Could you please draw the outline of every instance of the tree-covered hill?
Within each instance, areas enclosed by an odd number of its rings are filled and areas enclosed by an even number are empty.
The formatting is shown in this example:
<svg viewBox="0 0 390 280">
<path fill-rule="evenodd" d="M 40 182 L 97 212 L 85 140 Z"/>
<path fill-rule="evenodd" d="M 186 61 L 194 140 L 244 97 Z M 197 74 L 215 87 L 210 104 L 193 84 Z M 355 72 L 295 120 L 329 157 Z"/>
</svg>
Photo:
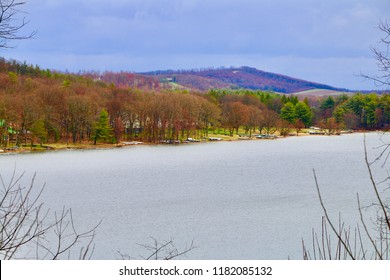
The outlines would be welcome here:
<svg viewBox="0 0 390 280">
<path fill-rule="evenodd" d="M 282 93 L 292 93 L 315 89 L 323 89 L 346 92 L 348 89 L 341 89 L 326 85 L 294 78 L 287 76 L 263 71 L 249 67 L 243 67 L 235 68 L 225 68 L 190 70 L 181 70 L 175 71 L 171 70 L 163 71 L 156 71 L 142 74 L 159 78 L 162 82 L 166 81 L 173 82 L 192 89 L 203 90 L 207 90 L 215 88 L 224 88 L 237 89 L 241 88 L 246 89 L 272 91 Z"/>
<path fill-rule="evenodd" d="M 100 77 L 55 72 L 38 67 L 13 61 L 0 60 L 0 145 L 4 148 L 16 146 L 33 146 L 51 143 L 118 143 L 124 141 L 142 141 L 155 143 L 207 138 L 209 133 L 220 134 L 232 136 L 241 133 L 248 135 L 257 134 L 269 134 L 286 135 L 293 131 L 297 133 L 303 129 L 315 125 L 331 134 L 344 129 L 387 129 L 390 123 L 390 94 L 363 94 L 332 96 L 314 96 L 308 97 L 282 94 L 269 91 L 242 89 L 213 89 L 202 91 L 191 91 L 179 87 L 173 88 L 156 85 L 154 77 L 150 80 L 141 78 L 137 75 L 132 76 L 138 85 L 128 86 L 124 83 L 118 86 L 113 82 L 105 82 Z M 122 72 L 123 78 L 128 76 Z M 145 85 L 140 87 L 142 81 Z"/>
</svg>

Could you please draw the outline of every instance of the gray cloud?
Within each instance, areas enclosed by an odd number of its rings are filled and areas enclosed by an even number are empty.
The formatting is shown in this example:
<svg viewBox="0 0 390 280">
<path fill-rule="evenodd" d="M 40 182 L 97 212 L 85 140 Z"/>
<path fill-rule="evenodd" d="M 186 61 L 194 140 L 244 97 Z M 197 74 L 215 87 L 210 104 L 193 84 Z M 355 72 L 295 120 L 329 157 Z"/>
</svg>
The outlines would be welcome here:
<svg viewBox="0 0 390 280">
<path fill-rule="evenodd" d="M 368 68 L 366 63 L 372 56 L 369 47 L 377 42 L 381 34 L 375 27 L 380 18 L 385 18 L 390 13 L 390 5 L 387 0 L 366 1 L 362 0 L 353 1 L 279 0 L 270 1 L 260 0 L 162 0 L 158 1 L 148 0 L 114 0 L 110 1 L 94 0 L 30 0 L 27 5 L 28 16 L 31 20 L 29 28 L 39 30 L 35 40 L 20 42 L 17 48 L 5 53 L 5 57 L 12 57 L 51 68 L 76 71 L 81 69 L 124 70 L 142 71 L 169 68 L 183 68 L 239 65 L 244 63 L 248 65 L 317 81 L 325 82 L 332 85 L 351 87 L 361 86 L 360 80 L 356 77 L 356 85 L 349 77 Z M 315 71 L 316 65 L 307 62 L 321 62 L 321 66 L 329 69 L 328 73 L 338 73 L 333 76 L 322 71 Z M 318 73 L 317 77 L 307 73 Z M 250 56 L 258 59 L 248 60 Z M 343 77 L 346 82 L 343 86 Z"/>
</svg>

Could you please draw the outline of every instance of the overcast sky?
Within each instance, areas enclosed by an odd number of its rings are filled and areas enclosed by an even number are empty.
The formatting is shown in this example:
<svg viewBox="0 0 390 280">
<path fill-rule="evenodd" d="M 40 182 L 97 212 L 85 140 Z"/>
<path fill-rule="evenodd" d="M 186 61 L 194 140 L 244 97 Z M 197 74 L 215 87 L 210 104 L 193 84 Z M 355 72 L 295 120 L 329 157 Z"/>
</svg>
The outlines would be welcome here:
<svg viewBox="0 0 390 280">
<path fill-rule="evenodd" d="M 25 31 L 38 30 L 34 40 L 14 42 L 15 48 L 1 51 L 0 55 L 8 59 L 12 58 L 32 64 L 37 64 L 43 68 L 74 71 L 85 70 L 141 71 L 228 66 L 249 66 L 264 70 L 339 87 L 354 89 L 376 89 L 375 85 L 357 76 L 361 72 L 368 74 L 375 74 L 377 67 L 369 46 L 376 46 L 382 35 L 377 28 L 379 20 L 390 20 L 390 0 L 385 0 L 191 0 L 29 0 L 24 9 L 30 22 Z"/>
</svg>

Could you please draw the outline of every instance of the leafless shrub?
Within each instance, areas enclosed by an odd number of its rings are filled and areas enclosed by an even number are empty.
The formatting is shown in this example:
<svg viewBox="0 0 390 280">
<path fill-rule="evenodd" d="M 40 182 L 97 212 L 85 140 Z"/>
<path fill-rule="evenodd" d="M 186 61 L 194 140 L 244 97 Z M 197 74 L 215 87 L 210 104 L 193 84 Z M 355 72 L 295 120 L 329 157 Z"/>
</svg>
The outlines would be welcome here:
<svg viewBox="0 0 390 280">
<path fill-rule="evenodd" d="M 71 258 L 70 252 L 81 244 L 79 255 L 79 259 L 89 259 L 92 255 L 94 248 L 93 242 L 95 231 L 99 224 L 90 230 L 81 232 L 76 229 L 71 209 L 66 209 L 64 207 L 60 213 L 54 212 L 54 218 L 51 222 L 48 219 L 50 213 L 49 209 L 45 209 L 44 205 L 40 200 L 44 187 L 37 191 L 34 187 L 35 174 L 29 186 L 25 187 L 21 186 L 21 180 L 25 173 L 17 175 L 15 169 L 8 183 L 0 176 L 0 255 L 1 259 L 31 258 L 38 259 L 50 259 Z"/>
<path fill-rule="evenodd" d="M 10 46 L 6 43 L 11 40 L 16 40 L 31 39 L 36 33 L 35 31 L 21 36 L 20 31 L 30 22 L 25 19 L 25 17 L 19 18 L 20 14 L 24 13 L 20 8 L 27 3 L 26 1 L 4 0 L 0 0 L 0 48 L 7 48 Z"/>
<path fill-rule="evenodd" d="M 335 259 L 339 260 L 343 259 L 362 260 L 370 259 L 381 260 L 389 259 L 390 255 L 390 244 L 389 233 L 390 235 L 389 205 L 383 197 L 383 194 L 379 190 L 378 184 L 374 178 L 372 168 L 372 164 L 383 158 L 384 152 L 371 163 L 369 163 L 367 149 L 366 139 L 364 136 L 364 144 L 365 162 L 368 172 L 372 189 L 375 195 L 375 201 L 371 205 L 363 207 L 360 202 L 359 194 L 357 194 L 357 206 L 360 219 L 360 223 L 353 229 L 345 227 L 339 216 L 338 227 L 335 226 L 335 222 L 330 219 L 327 209 L 324 203 L 315 171 L 313 173 L 317 192 L 324 215 L 322 219 L 322 231 L 320 237 L 313 229 L 312 238 L 312 249 L 308 248 L 302 239 L 303 253 L 303 258 L 307 260 L 312 259 L 326 260 Z M 373 228 L 369 226 L 363 213 L 363 209 L 375 207 L 376 213 L 375 219 L 370 221 Z M 337 245 L 331 244 L 334 239 Z M 383 160 L 387 161 L 388 156 Z"/>
<path fill-rule="evenodd" d="M 371 75 L 361 74 L 363 78 L 374 81 L 377 86 L 383 86 L 390 87 L 390 25 L 387 20 L 380 20 L 378 25 L 378 29 L 383 33 L 383 37 L 379 40 L 379 46 L 370 48 L 373 53 L 376 60 L 379 73 L 375 75 Z"/>
<path fill-rule="evenodd" d="M 172 260 L 185 255 L 189 252 L 196 248 L 193 240 L 191 243 L 181 250 L 176 247 L 172 239 L 168 241 L 163 241 L 161 242 L 154 238 L 150 236 L 151 242 L 148 244 L 138 244 L 143 248 L 149 253 L 145 256 L 140 256 L 139 259 L 150 260 Z M 118 253 L 123 260 L 136 259 L 129 256 L 131 255 L 121 253 L 119 250 Z"/>
</svg>

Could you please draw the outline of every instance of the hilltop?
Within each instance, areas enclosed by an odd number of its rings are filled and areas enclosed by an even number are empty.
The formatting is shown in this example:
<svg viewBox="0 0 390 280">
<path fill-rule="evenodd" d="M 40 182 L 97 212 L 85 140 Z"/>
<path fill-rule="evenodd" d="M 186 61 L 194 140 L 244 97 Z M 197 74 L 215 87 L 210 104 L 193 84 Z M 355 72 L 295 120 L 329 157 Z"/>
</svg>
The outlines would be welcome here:
<svg viewBox="0 0 390 280">
<path fill-rule="evenodd" d="M 206 92 L 212 89 L 225 89 L 234 90 L 238 89 L 267 91 L 276 93 L 295 94 L 303 96 L 320 96 L 339 95 L 345 93 L 352 93 L 352 91 L 344 88 L 337 88 L 327 85 L 295 78 L 280 74 L 272 73 L 245 66 L 241 67 L 196 69 L 188 70 L 167 70 L 138 73 L 123 71 L 119 72 L 107 71 L 102 73 L 97 71 L 81 71 L 76 74 L 59 72 L 54 70 L 42 69 L 38 66 L 29 65 L 25 62 L 21 63 L 14 60 L 7 61 L 0 57 L 0 73 L 14 72 L 21 75 L 38 76 L 67 76 L 82 77 L 107 84 L 112 84 L 119 88 L 131 88 L 146 91 L 160 91 L 165 89 L 182 90 L 189 90 Z M 372 91 L 357 91 L 364 93 L 369 93 Z M 380 90 L 379 93 L 385 93 Z"/>
<path fill-rule="evenodd" d="M 327 85 L 295 78 L 280 74 L 272 73 L 245 66 L 240 67 L 196 69 L 188 70 L 169 70 L 138 73 L 122 71 L 118 72 L 106 71 L 102 73 L 91 71 L 80 72 L 75 76 L 80 76 L 103 82 L 107 84 L 113 84 L 120 88 L 131 88 L 149 91 L 159 91 L 163 89 L 172 89 L 202 91 L 204 92 L 213 89 L 241 89 L 267 91 L 289 94 L 317 95 L 321 96 L 328 95 L 337 95 L 347 92 L 351 90 L 341 88 L 337 88 Z M 50 75 L 50 73 L 55 73 L 60 74 L 61 72 L 40 69 L 38 66 L 28 65 L 26 62 L 22 63 L 12 60 L 7 62 L 4 58 L 0 58 L 0 72 L 4 73 L 11 72 L 36 76 L 39 75 Z M 68 75 L 71 73 L 64 73 L 63 74 Z"/>
<path fill-rule="evenodd" d="M 311 92 L 315 96 L 317 92 L 321 95 L 328 95 L 339 94 L 350 90 L 342 88 L 337 88 L 327 85 L 295 78 L 280 74 L 267 72 L 249 67 L 244 66 L 242 67 L 197 69 L 187 70 L 163 70 L 139 73 L 123 72 L 105 72 L 101 74 L 97 73 L 84 73 L 84 75 L 100 80 L 106 83 L 112 83 L 119 87 L 123 88 L 130 87 L 144 90 L 177 89 L 183 89 L 199 91 L 207 91 L 211 89 L 241 89 L 270 91 L 289 94 L 292 93 Z"/>
<path fill-rule="evenodd" d="M 295 78 L 284 75 L 262 71 L 254 68 L 244 66 L 235 68 L 215 68 L 195 70 L 170 70 L 141 73 L 140 74 L 158 79 L 162 85 L 169 86 L 178 86 L 196 90 L 204 91 L 215 88 L 225 88 L 236 89 L 241 88 L 246 89 L 272 91 L 282 93 L 293 93 L 316 89 L 327 90 L 341 92 L 348 92 L 348 89 L 342 89 L 318 83 Z"/>
</svg>

